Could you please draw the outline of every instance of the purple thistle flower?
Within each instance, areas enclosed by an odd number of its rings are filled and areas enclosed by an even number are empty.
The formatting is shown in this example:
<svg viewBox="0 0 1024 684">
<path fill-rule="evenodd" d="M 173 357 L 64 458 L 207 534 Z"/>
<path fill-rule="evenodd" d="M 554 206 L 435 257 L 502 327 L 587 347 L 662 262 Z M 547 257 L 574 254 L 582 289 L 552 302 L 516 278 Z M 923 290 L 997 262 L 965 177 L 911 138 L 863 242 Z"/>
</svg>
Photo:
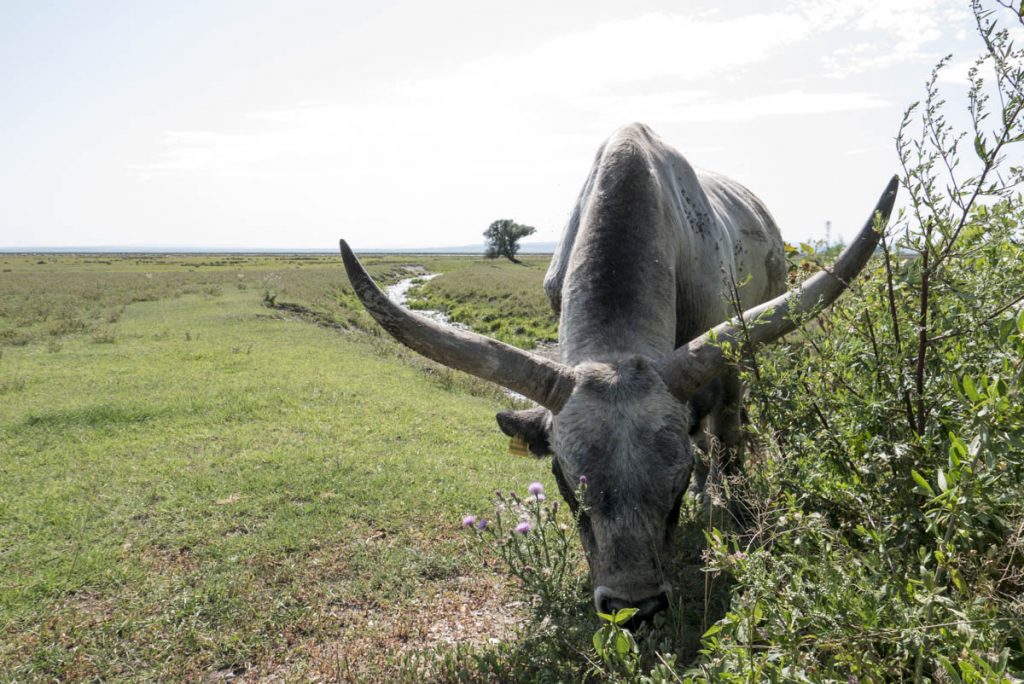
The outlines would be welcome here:
<svg viewBox="0 0 1024 684">
<path fill-rule="evenodd" d="M 536 496 L 543 494 L 544 488 L 542 483 L 538 482 L 532 482 L 528 488 L 529 494 Z"/>
<path fill-rule="evenodd" d="M 579 478 L 579 485 L 582 486 L 586 486 L 588 482 L 586 475 L 580 475 Z"/>
<path fill-rule="evenodd" d="M 477 520 L 476 516 L 470 515 L 466 515 L 462 520 L 462 527 L 467 528 L 473 525 Z"/>
<path fill-rule="evenodd" d="M 515 526 L 515 532 L 519 534 L 526 534 L 532 529 L 532 525 L 528 521 L 524 521 Z"/>
<path fill-rule="evenodd" d="M 488 519 L 481 519 L 476 525 L 477 530 L 482 531 L 486 529 L 489 523 Z"/>
</svg>

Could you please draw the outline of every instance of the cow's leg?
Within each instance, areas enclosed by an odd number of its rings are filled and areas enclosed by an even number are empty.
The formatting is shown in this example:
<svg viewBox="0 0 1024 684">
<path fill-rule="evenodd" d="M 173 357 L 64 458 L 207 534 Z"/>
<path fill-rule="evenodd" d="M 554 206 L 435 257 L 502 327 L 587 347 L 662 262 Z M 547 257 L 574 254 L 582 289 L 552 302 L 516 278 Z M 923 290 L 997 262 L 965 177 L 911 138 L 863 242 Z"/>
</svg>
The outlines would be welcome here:
<svg viewBox="0 0 1024 684">
<path fill-rule="evenodd" d="M 742 413 L 743 387 L 737 368 L 729 368 L 721 378 L 722 392 L 717 412 L 714 418 L 714 434 L 722 447 L 718 460 L 722 475 L 729 476 L 741 473 L 743 461 L 743 438 L 741 422 Z"/>
<path fill-rule="evenodd" d="M 689 489 L 690 493 L 696 495 L 704 494 L 709 483 L 713 486 L 721 486 L 722 478 L 741 473 L 743 457 L 742 410 L 743 386 L 736 368 L 731 368 L 718 378 L 702 388 L 691 400 L 692 421 L 690 434 L 696 448 L 694 468 Z"/>
<path fill-rule="evenodd" d="M 719 446 L 715 444 L 714 429 L 715 417 L 719 412 L 722 395 L 722 386 L 720 380 L 716 379 L 700 389 L 690 401 L 691 417 L 690 435 L 695 447 L 694 465 L 688 490 L 691 495 L 699 497 L 703 495 L 708 477 L 710 464 L 713 459 L 712 452 Z"/>
<path fill-rule="evenodd" d="M 749 526 L 749 512 L 745 503 L 732 492 L 722 491 L 727 483 L 728 478 L 742 474 L 744 459 L 744 437 L 742 427 L 743 398 L 744 390 L 737 371 L 733 367 L 721 378 L 722 386 L 721 400 L 713 417 L 711 441 L 715 447 L 710 451 L 711 456 L 709 470 L 705 487 L 709 489 L 718 488 L 722 496 L 728 495 L 726 507 L 733 522 L 743 529 Z M 708 496 L 709 503 L 713 496 Z"/>
<path fill-rule="evenodd" d="M 704 494 L 705 489 L 709 474 L 709 468 L 711 461 L 711 453 L 713 437 L 708 429 L 702 429 L 693 438 L 695 450 L 694 455 L 694 464 L 689 485 L 687 490 L 690 495 L 699 498 Z"/>
<path fill-rule="evenodd" d="M 717 400 L 708 420 L 708 433 L 703 441 L 707 443 L 704 453 L 708 463 L 704 481 L 699 491 L 705 491 L 710 487 L 722 487 L 725 478 L 742 472 L 743 448 L 743 439 L 741 422 L 743 387 L 736 369 L 730 368 L 718 379 L 719 389 Z"/>
</svg>

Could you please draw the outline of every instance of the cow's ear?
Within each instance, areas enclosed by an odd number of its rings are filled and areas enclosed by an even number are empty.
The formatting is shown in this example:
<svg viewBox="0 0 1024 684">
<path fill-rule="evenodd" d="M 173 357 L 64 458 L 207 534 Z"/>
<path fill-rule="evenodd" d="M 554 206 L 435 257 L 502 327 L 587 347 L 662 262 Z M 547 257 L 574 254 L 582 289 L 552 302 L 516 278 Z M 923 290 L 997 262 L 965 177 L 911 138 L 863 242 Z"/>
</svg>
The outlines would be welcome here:
<svg viewBox="0 0 1024 684">
<path fill-rule="evenodd" d="M 542 407 L 518 411 L 504 411 L 496 414 L 496 419 L 502 432 L 513 438 L 518 438 L 526 442 L 531 453 L 536 456 L 543 456 L 552 454 L 551 443 L 551 433 L 552 419 L 550 411 Z"/>
</svg>

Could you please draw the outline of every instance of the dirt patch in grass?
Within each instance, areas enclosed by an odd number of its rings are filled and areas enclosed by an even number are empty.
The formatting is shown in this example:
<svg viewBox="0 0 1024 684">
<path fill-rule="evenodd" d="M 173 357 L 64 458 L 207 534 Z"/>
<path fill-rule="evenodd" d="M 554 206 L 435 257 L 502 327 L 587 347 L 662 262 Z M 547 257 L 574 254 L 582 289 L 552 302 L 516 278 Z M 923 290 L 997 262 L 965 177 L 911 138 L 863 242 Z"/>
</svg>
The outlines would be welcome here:
<svg viewBox="0 0 1024 684">
<path fill-rule="evenodd" d="M 477 576 L 462 576 L 425 584 L 417 594 L 394 609 L 352 603 L 340 604 L 318 615 L 317 621 L 336 623 L 322 628 L 313 627 L 314 632 L 332 631 L 335 635 L 328 639 L 308 637 L 299 641 L 287 652 L 274 654 L 239 677 L 239 681 L 291 680 L 296 678 L 306 681 L 393 681 L 400 670 L 403 656 L 441 646 L 461 644 L 480 646 L 513 639 L 518 627 L 530 619 L 529 604 L 515 594 L 516 588 L 509 579 L 496 573 Z"/>
<path fill-rule="evenodd" d="M 150 572 L 159 576 L 186 574 L 198 570 L 198 564 L 191 550 L 187 548 L 174 548 L 158 545 L 144 547 L 139 552 L 140 559 Z"/>
<path fill-rule="evenodd" d="M 99 679 L 107 670 L 100 669 L 88 649 L 81 648 L 81 635 L 95 633 L 104 629 L 117 615 L 117 600 L 92 592 L 78 592 L 50 605 L 39 623 L 31 625 L 11 625 L 0 634 L 0 676 L 17 681 L 18 673 L 10 669 L 16 663 L 30 663 L 35 674 L 49 673 L 59 679 L 76 680 Z"/>
</svg>

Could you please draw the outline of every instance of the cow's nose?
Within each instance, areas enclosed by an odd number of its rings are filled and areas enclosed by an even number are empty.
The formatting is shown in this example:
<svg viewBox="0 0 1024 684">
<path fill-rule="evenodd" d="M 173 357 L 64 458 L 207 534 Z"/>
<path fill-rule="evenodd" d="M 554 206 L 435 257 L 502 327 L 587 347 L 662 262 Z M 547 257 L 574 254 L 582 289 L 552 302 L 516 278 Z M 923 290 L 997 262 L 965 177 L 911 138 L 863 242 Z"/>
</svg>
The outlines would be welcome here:
<svg viewBox="0 0 1024 684">
<path fill-rule="evenodd" d="M 649 620 L 658 613 L 668 608 L 669 600 L 667 592 L 663 591 L 655 595 L 636 601 L 631 601 L 618 597 L 608 587 L 600 586 L 594 592 L 595 606 L 599 612 L 609 614 L 627 608 L 637 608 L 637 613 L 623 626 L 632 627 Z"/>
</svg>

